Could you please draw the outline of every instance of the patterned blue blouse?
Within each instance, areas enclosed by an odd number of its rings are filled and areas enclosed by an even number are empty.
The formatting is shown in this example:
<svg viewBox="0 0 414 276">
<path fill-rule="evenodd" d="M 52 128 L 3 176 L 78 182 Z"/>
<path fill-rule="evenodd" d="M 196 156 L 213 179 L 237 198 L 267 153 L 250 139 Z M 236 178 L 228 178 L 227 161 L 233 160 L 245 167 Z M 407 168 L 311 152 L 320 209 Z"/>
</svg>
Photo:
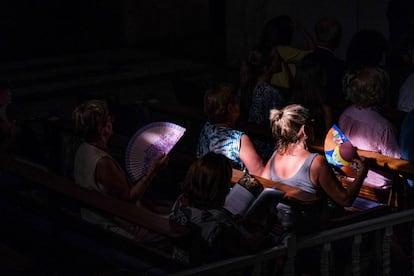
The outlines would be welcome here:
<svg viewBox="0 0 414 276">
<path fill-rule="evenodd" d="M 208 122 L 203 126 L 203 127 L 200 133 L 197 147 L 196 156 L 200 157 L 211 151 L 213 152 L 222 154 L 229 158 L 232 162 L 234 167 L 242 170 L 247 171 L 240 157 L 241 138 L 244 132 L 230 128 L 217 126 Z"/>
<path fill-rule="evenodd" d="M 252 123 L 266 127 L 270 127 L 270 122 L 269 118 L 271 109 L 282 109 L 285 105 L 285 100 L 283 94 L 275 87 L 268 83 L 264 82 L 257 85 L 256 86 L 253 92 L 252 101 L 250 106 L 249 115 L 248 121 Z M 274 150 L 274 142 L 264 141 L 260 139 L 253 139 L 253 142 L 256 148 L 257 152 L 261 155 L 264 160 L 267 160 L 272 154 Z"/>
<path fill-rule="evenodd" d="M 267 83 L 260 83 L 255 87 L 249 112 L 249 122 L 255 123 L 259 125 L 269 126 L 269 118 L 271 109 L 280 109 L 285 106 L 285 101 L 283 96 L 281 92 L 273 86 Z"/>
</svg>

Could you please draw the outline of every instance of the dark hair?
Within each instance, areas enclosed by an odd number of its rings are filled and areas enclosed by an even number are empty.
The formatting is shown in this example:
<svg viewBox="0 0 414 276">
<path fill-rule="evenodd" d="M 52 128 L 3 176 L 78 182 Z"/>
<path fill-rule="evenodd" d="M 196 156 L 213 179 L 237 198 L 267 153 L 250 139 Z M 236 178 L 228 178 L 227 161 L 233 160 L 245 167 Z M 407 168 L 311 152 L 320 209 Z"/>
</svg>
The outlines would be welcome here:
<svg viewBox="0 0 414 276">
<path fill-rule="evenodd" d="M 292 40 L 294 30 L 293 23 L 289 15 L 280 15 L 271 19 L 267 22 L 262 30 L 258 48 L 264 51 L 268 51 L 275 46 L 280 45 L 290 45 Z"/>
<path fill-rule="evenodd" d="M 324 17 L 319 19 L 315 25 L 314 32 L 315 30 L 315 35 L 318 42 L 323 42 L 321 43 L 328 44 L 333 48 L 337 48 L 339 45 L 342 34 L 342 27 L 338 21 L 336 19 L 328 17 Z"/>
<path fill-rule="evenodd" d="M 249 52 L 247 60 L 247 64 L 249 68 L 249 72 L 250 74 L 251 80 L 255 83 L 258 77 L 262 75 L 263 75 L 265 66 L 269 66 L 271 65 L 273 61 L 273 57 L 271 56 L 271 52 L 267 51 L 265 51 L 253 50 Z"/>
<path fill-rule="evenodd" d="M 327 103 L 327 93 L 331 93 L 326 89 L 327 75 L 326 69 L 318 60 L 316 53 L 310 53 L 304 57 L 297 67 L 296 75 L 292 89 L 291 103 L 299 104 L 309 109 L 311 116 L 315 121 L 314 130 L 317 137 L 320 138 L 325 135 L 326 131 L 324 110 L 322 105 Z"/>
<path fill-rule="evenodd" d="M 349 44 L 346 54 L 346 62 L 350 68 L 355 68 L 371 66 L 376 66 L 380 63 L 383 56 L 387 54 L 389 48 L 387 40 L 383 34 L 378 31 L 371 29 L 364 29 L 354 34 Z"/>
<path fill-rule="evenodd" d="M 297 66 L 297 70 L 294 82 L 292 89 L 292 101 L 299 100 L 303 101 L 309 104 L 312 102 L 318 105 L 326 100 L 325 97 L 324 89 L 326 89 L 327 75 L 326 69 L 320 62 L 316 54 L 314 53 L 309 53 L 303 58 Z"/>
<path fill-rule="evenodd" d="M 229 113 L 228 110 L 228 105 L 232 103 L 237 103 L 237 92 L 234 85 L 227 83 L 220 83 L 215 85 L 211 88 L 207 90 L 204 99 L 204 111 L 208 118 L 209 122 L 214 123 L 218 123 L 225 122 L 228 118 Z"/>
<path fill-rule="evenodd" d="M 222 154 L 218 154 L 213 152 L 209 152 L 192 163 L 186 175 L 182 186 L 184 195 L 190 200 L 193 206 L 200 209 L 207 208 L 218 208 L 223 206 L 225 199 L 230 187 L 232 174 L 232 168 L 230 160 Z"/>
<path fill-rule="evenodd" d="M 92 99 L 94 100 L 89 100 L 82 103 L 75 108 L 72 114 L 72 118 L 74 122 L 76 132 L 83 137 L 85 141 L 90 142 L 96 140 L 99 136 L 100 131 L 105 125 L 110 114 L 106 101 Z"/>
</svg>

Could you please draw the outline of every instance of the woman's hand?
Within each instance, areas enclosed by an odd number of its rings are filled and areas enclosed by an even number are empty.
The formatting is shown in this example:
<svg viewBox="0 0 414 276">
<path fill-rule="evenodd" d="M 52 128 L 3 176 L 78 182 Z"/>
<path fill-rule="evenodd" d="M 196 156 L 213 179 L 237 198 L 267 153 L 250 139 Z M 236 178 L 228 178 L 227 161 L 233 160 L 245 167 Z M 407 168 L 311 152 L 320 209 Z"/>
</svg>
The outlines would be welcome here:
<svg viewBox="0 0 414 276">
<path fill-rule="evenodd" d="M 157 171 L 158 171 L 167 167 L 169 162 L 169 156 L 164 152 L 164 153 L 154 161 L 154 165 Z"/>
<path fill-rule="evenodd" d="M 169 157 L 164 151 L 164 153 L 154 160 L 147 174 L 149 176 L 152 178 L 157 173 L 161 170 L 167 167 L 169 162 Z"/>
<path fill-rule="evenodd" d="M 368 171 L 368 167 L 369 159 L 362 157 L 358 158 L 355 158 L 351 161 L 355 163 L 356 167 L 357 174 L 357 178 L 360 178 L 365 179 L 365 178 L 367 175 Z"/>
</svg>

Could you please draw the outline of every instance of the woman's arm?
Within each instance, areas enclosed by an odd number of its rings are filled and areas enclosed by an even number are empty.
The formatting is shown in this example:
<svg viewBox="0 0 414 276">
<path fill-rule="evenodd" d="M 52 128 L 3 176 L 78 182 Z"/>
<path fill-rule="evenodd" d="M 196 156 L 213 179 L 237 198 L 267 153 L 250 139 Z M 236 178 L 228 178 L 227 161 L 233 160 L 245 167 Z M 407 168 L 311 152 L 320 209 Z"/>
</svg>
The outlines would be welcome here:
<svg viewBox="0 0 414 276">
<path fill-rule="evenodd" d="M 133 199 L 130 193 L 129 183 L 125 173 L 119 165 L 113 158 L 107 156 L 100 159 L 97 164 L 95 172 L 95 180 L 103 185 L 109 194 L 120 199 L 129 201 Z"/>
<path fill-rule="evenodd" d="M 131 195 L 133 199 L 140 199 L 145 192 L 147 188 L 151 183 L 154 177 L 157 175 L 159 171 L 167 166 L 169 161 L 169 158 L 167 154 L 163 153 L 162 155 L 155 160 L 154 161 L 151 166 L 146 175 L 145 175 L 135 183 L 131 189 Z"/>
<path fill-rule="evenodd" d="M 346 188 L 343 187 L 341 182 L 337 178 L 334 173 L 327 161 L 322 155 L 318 155 L 312 163 L 311 168 L 311 180 L 320 185 L 327 195 L 340 206 L 347 207 L 351 206 L 358 195 L 361 187 L 366 176 L 368 171 L 368 167 L 366 161 L 358 159 L 354 159 L 353 162 L 356 162 L 359 169 L 357 176 L 353 182 Z"/>
<path fill-rule="evenodd" d="M 251 174 L 259 176 L 263 174 L 262 173 L 264 169 L 264 164 L 263 160 L 259 154 L 257 152 L 253 143 L 249 137 L 245 134 L 241 136 L 240 158 L 248 170 L 250 174 Z"/>
<path fill-rule="evenodd" d="M 97 164 L 95 174 L 95 179 L 105 187 L 109 194 L 126 201 L 134 201 L 140 199 L 151 182 L 153 178 L 158 172 L 161 169 L 167 165 L 169 160 L 168 155 L 164 154 L 155 160 L 148 172 L 144 177 L 139 180 L 130 188 L 128 179 L 124 171 L 114 159 L 110 157 L 104 157 L 100 159 Z"/>
</svg>

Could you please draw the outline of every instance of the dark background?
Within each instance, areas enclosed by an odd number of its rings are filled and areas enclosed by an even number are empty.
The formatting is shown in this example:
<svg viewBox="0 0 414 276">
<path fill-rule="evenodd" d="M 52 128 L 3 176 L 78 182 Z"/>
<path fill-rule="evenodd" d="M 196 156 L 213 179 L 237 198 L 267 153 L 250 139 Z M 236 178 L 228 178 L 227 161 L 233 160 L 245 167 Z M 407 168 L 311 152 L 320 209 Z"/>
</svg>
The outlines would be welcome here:
<svg viewBox="0 0 414 276">
<path fill-rule="evenodd" d="M 133 1 L 125 0 L 121 1 L 101 0 L 64 0 L 60 1 L 48 0 L 18 0 L 14 1 L 2 1 L 0 5 L 0 61 L 67 54 L 117 48 L 139 48 L 159 51 L 164 54 L 202 58 L 208 56 L 205 60 L 210 60 L 212 54 L 205 51 L 194 52 L 194 43 L 201 44 L 209 48 L 209 52 L 214 52 L 215 58 L 223 58 L 225 47 L 225 1 L 212 0 L 198 1 Z"/>
</svg>

